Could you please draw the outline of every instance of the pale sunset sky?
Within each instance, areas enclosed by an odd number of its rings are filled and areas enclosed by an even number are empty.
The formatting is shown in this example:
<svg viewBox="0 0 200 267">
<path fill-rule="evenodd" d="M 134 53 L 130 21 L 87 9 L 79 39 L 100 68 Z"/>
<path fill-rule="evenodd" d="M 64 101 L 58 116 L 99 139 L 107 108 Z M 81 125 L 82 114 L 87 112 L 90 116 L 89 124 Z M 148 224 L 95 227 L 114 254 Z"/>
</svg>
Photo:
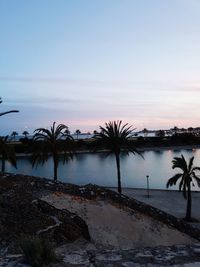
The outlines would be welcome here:
<svg viewBox="0 0 200 267">
<path fill-rule="evenodd" d="M 8 134 L 15 129 L 20 133 L 26 129 L 31 133 L 34 128 L 50 126 L 54 121 L 67 124 L 72 132 L 78 128 L 82 131 L 89 131 L 98 130 L 98 126 L 107 121 L 120 119 L 131 124 L 139 130 L 145 127 L 149 129 L 166 129 L 174 126 L 183 127 L 195 127 L 200 126 L 200 0 L 57 0 L 0 0 L 0 96 L 4 100 L 0 107 L 0 112 L 10 109 L 20 109 L 19 113 L 6 115 L 0 118 L 0 134 Z"/>
</svg>

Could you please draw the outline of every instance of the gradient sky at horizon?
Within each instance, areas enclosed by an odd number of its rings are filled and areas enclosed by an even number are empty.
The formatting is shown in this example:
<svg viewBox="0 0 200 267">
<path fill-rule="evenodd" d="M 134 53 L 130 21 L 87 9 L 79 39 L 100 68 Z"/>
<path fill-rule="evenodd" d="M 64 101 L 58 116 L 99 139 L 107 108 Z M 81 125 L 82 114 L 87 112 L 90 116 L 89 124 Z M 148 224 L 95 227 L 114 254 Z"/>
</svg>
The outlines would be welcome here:
<svg viewBox="0 0 200 267">
<path fill-rule="evenodd" d="M 97 1 L 89 0 L 57 0 L 36 0 L 32 1 L 20 0 L 0 0 L 0 30 L 1 34 L 0 49 L 0 95 L 3 99 L 0 110 L 19 109 L 20 113 L 7 115 L 0 118 L 1 122 L 0 134 L 7 134 L 14 130 L 21 132 L 26 129 L 31 132 L 34 128 L 49 126 L 54 121 L 67 124 L 73 132 L 77 127 L 83 131 L 97 130 L 98 126 L 109 120 L 120 119 L 131 124 L 139 130 L 145 127 L 149 129 L 162 129 L 176 126 L 181 127 L 200 126 L 200 15 L 200 0 L 170 0 L 166 1 L 154 0 L 101 0 Z"/>
</svg>

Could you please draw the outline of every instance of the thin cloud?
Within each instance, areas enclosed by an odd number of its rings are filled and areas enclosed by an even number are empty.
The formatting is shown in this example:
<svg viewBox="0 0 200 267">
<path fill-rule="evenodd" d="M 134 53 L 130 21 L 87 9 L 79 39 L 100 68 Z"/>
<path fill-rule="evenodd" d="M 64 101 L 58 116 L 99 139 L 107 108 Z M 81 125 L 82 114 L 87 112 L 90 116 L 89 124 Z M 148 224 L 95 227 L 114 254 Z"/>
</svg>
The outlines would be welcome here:
<svg viewBox="0 0 200 267">
<path fill-rule="evenodd" d="M 53 97 L 37 97 L 33 98 L 10 98 L 5 102 L 8 103 L 25 104 L 29 104 L 33 105 L 34 104 L 57 103 L 73 103 L 77 102 L 77 100 L 73 98 Z"/>
<path fill-rule="evenodd" d="M 148 90 L 155 91 L 193 91 L 200 92 L 200 82 L 192 82 L 184 84 L 175 82 L 168 83 L 164 83 L 159 81 L 132 81 L 107 81 L 80 79 L 69 79 L 61 77 L 34 77 L 12 76 L 0 76 L 0 82 L 15 83 L 39 84 L 47 84 L 54 85 L 59 84 L 61 85 L 76 86 L 78 90 L 82 87 L 98 87 L 103 89 L 106 88 L 117 88 L 126 90 L 137 91 L 150 91 Z"/>
</svg>

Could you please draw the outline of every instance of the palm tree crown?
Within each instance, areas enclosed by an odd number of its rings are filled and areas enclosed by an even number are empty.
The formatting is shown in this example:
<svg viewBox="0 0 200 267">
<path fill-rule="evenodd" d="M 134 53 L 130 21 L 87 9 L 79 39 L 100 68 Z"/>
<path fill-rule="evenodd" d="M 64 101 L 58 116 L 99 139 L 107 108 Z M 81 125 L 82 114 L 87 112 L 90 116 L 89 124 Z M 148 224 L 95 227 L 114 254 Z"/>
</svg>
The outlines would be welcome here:
<svg viewBox="0 0 200 267">
<path fill-rule="evenodd" d="M 12 136 L 15 142 L 16 139 L 16 136 L 18 136 L 18 133 L 15 131 L 14 130 L 11 134 L 11 138 Z"/>
<path fill-rule="evenodd" d="M 78 141 L 78 137 L 81 133 L 81 132 L 78 128 L 75 132 L 75 134 L 77 135 L 77 139 Z"/>
<path fill-rule="evenodd" d="M 132 152 L 133 154 L 138 153 L 139 153 L 131 144 L 130 140 L 134 135 L 133 131 L 132 126 L 128 126 L 128 123 L 122 125 L 122 121 L 111 121 L 107 123 L 105 123 L 105 127 L 100 126 L 100 132 L 96 134 L 96 138 L 98 142 L 105 146 L 104 147 L 104 148 L 109 150 L 108 153 L 113 153 L 120 154 L 122 151 L 127 153 Z"/>
<path fill-rule="evenodd" d="M 172 161 L 173 165 L 172 166 L 173 169 L 177 168 L 181 170 L 182 172 L 176 174 L 168 180 L 167 185 L 166 183 L 167 188 L 170 186 L 176 185 L 177 182 L 180 178 L 179 186 L 179 190 L 183 192 L 183 195 L 186 200 L 187 198 L 187 206 L 186 215 L 185 219 L 189 221 L 191 220 L 191 205 L 192 201 L 191 196 L 191 183 L 194 181 L 192 180 L 196 181 L 197 184 L 200 188 L 200 178 L 196 175 L 196 171 L 200 171 L 200 167 L 194 167 L 193 165 L 194 157 L 190 158 L 188 164 L 186 161 L 183 155 L 180 156 L 182 157 L 175 157 Z"/>
<path fill-rule="evenodd" d="M 25 130 L 25 131 L 22 132 L 22 136 L 23 134 L 26 138 L 29 134 L 29 132 Z"/>
<path fill-rule="evenodd" d="M 120 162 L 120 154 L 123 152 L 127 154 L 127 156 L 130 152 L 134 154 L 136 153 L 141 155 L 135 148 L 130 141 L 130 140 L 134 135 L 132 127 L 127 124 L 122 125 L 122 121 L 121 120 L 119 121 L 111 121 L 107 123 L 105 123 L 105 127 L 100 126 L 100 132 L 95 135 L 96 143 L 98 145 L 107 150 L 108 150 L 108 154 L 114 154 L 116 159 L 117 168 L 118 184 L 118 192 L 121 193 L 121 183 Z"/>
<path fill-rule="evenodd" d="M 35 133 L 33 137 L 33 145 L 34 143 L 33 149 L 32 164 L 33 166 L 39 164 L 39 163 L 44 164 L 48 159 L 49 155 L 52 155 L 54 164 L 54 179 L 56 182 L 57 178 L 57 172 L 59 161 L 59 159 L 62 155 L 63 161 L 64 164 L 69 159 L 73 159 L 73 140 L 72 136 L 68 134 L 68 128 L 65 124 L 60 124 L 56 127 L 54 122 L 50 129 L 51 130 L 44 128 L 39 128 L 34 131 Z"/>
</svg>

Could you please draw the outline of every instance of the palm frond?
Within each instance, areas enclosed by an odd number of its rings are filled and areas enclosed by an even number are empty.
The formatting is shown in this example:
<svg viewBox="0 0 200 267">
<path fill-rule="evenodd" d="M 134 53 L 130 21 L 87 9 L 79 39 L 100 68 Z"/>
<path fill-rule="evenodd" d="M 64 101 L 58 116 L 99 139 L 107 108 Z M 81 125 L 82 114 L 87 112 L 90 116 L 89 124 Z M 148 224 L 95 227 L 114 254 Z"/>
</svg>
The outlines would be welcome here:
<svg viewBox="0 0 200 267">
<path fill-rule="evenodd" d="M 40 164 L 44 165 L 44 163 L 48 160 L 50 153 L 51 149 L 47 142 L 43 141 L 44 142 L 39 141 L 41 142 L 34 142 L 33 147 L 33 153 L 31 158 L 32 166 L 33 168 L 34 166 L 36 167 Z"/>
<path fill-rule="evenodd" d="M 193 166 L 192 171 L 200 171 L 200 167 L 194 167 Z"/>
<path fill-rule="evenodd" d="M 172 161 L 173 165 L 172 166 L 173 169 L 178 168 L 182 169 L 184 173 L 185 170 L 187 170 L 187 164 L 183 155 L 180 156 L 182 157 L 174 157 L 174 159 Z"/>
<path fill-rule="evenodd" d="M 177 173 L 179 174 L 176 174 L 168 180 L 166 186 L 167 188 L 171 186 L 176 185 L 176 184 L 178 180 L 182 175 L 182 173 Z"/>
<path fill-rule="evenodd" d="M 101 146 L 105 149 L 109 149 L 112 153 L 117 154 L 121 153 L 121 151 L 132 152 L 130 153 L 142 155 L 137 150 L 137 149 L 133 147 L 129 141 L 130 137 L 133 136 L 133 131 L 132 126 L 128 126 L 128 124 L 127 123 L 123 125 L 121 120 L 119 121 L 111 121 L 107 123 L 105 123 L 105 127 L 100 126 L 100 132 L 96 134 L 95 139 L 96 142 L 94 144 Z"/>
<path fill-rule="evenodd" d="M 191 172 L 192 166 L 193 166 L 194 156 L 190 158 L 188 166 L 188 171 Z"/>
<path fill-rule="evenodd" d="M 179 191 L 181 191 L 183 187 L 184 181 L 185 180 L 181 179 L 179 185 Z"/>
<path fill-rule="evenodd" d="M 200 186 L 200 177 L 196 175 L 197 174 L 193 171 L 191 174 L 192 178 L 193 177 L 196 182 L 199 188 Z"/>
</svg>

